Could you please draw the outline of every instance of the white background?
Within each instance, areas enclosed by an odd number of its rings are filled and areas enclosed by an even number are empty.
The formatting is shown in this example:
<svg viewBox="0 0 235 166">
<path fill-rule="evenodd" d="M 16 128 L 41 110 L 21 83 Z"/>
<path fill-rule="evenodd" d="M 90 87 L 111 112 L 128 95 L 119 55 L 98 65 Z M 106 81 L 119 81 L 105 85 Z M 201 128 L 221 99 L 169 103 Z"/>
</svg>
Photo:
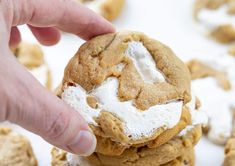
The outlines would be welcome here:
<svg viewBox="0 0 235 166">
<path fill-rule="evenodd" d="M 202 59 L 207 56 L 213 56 L 226 51 L 226 47 L 218 44 L 205 37 L 200 29 L 193 20 L 192 15 L 192 8 L 193 0 L 125 0 L 127 1 L 123 12 L 119 18 L 115 21 L 113 23 L 117 30 L 125 29 L 132 30 L 141 31 L 171 47 L 178 56 L 185 61 L 196 57 Z M 67 34 L 63 34 L 62 40 L 55 46 L 51 47 L 43 47 L 46 59 L 52 71 L 53 77 L 53 87 L 57 87 L 63 76 L 63 71 L 68 61 L 75 53 L 79 47 L 84 42 L 75 36 Z M 196 147 L 196 166 L 206 166 L 211 165 L 216 166 L 222 164 L 224 155 L 223 152 L 223 147 L 212 144 L 205 138 L 203 138 Z M 51 146 L 49 145 L 39 137 L 16 126 L 14 126 L 15 129 L 26 135 L 31 139 L 33 147 L 40 165 L 45 166 L 50 165 L 50 152 Z M 36 41 L 26 27 L 21 27 L 23 39 L 30 42 L 36 42 Z"/>
</svg>

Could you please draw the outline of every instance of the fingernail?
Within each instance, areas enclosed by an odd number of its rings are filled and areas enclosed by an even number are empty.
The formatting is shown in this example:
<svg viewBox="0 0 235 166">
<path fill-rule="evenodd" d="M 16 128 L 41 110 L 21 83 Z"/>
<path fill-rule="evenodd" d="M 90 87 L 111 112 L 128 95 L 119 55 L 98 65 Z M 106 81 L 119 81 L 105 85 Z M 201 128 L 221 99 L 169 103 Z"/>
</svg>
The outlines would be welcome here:
<svg viewBox="0 0 235 166">
<path fill-rule="evenodd" d="M 73 152 L 74 153 L 81 156 L 88 156 L 92 154 L 95 150 L 97 141 L 96 142 L 96 138 L 92 132 L 84 130 L 83 130 L 78 133 L 78 134 L 75 138 L 73 142 L 69 145 L 68 145 L 69 147 Z"/>
</svg>

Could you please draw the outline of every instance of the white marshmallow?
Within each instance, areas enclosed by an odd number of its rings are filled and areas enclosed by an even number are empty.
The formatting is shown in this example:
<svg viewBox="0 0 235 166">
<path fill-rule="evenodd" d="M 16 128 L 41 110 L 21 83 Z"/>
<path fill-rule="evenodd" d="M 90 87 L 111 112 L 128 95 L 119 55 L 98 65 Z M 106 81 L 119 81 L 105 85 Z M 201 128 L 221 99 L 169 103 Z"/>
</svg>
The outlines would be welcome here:
<svg viewBox="0 0 235 166">
<path fill-rule="evenodd" d="M 208 118 L 207 114 L 203 111 L 199 109 L 200 110 L 196 110 L 196 97 L 193 90 L 191 90 L 191 101 L 188 103 L 187 104 L 188 107 L 191 115 L 192 123 L 193 126 L 200 124 L 205 126 L 206 125 L 208 124 Z"/>
<path fill-rule="evenodd" d="M 232 118 L 231 111 L 230 107 L 234 101 L 234 93 L 225 91 L 220 87 L 218 87 L 217 83 L 214 78 L 209 77 L 207 78 L 201 79 L 193 81 L 192 85 L 194 88 L 197 95 L 200 99 L 202 103 L 202 105 L 201 109 L 205 111 L 207 114 L 209 118 L 209 126 L 210 130 L 209 131 L 208 136 L 210 140 L 219 144 L 224 144 L 229 137 L 230 137 L 232 128 Z"/>
<path fill-rule="evenodd" d="M 212 141 L 218 144 L 224 144 L 231 135 L 232 129 L 232 120 L 233 122 L 231 108 L 234 107 L 235 101 L 234 103 L 235 93 L 235 73 L 234 75 L 235 67 L 235 60 L 233 57 L 226 54 L 221 54 L 221 55 L 210 57 L 212 58 L 207 58 L 204 62 L 213 68 L 217 70 L 225 73 L 227 77 L 231 84 L 232 90 L 226 91 L 217 85 L 215 78 L 209 77 L 193 81 L 192 86 L 194 89 L 196 94 L 202 102 L 202 106 L 201 109 L 205 111 L 209 118 L 209 129 L 208 138 Z"/>
<path fill-rule="evenodd" d="M 127 50 L 126 49 L 125 53 L 133 62 L 137 70 L 145 82 L 153 83 L 158 82 L 165 82 L 165 79 L 163 74 L 157 69 L 156 64 L 152 56 L 143 44 L 144 43 L 140 42 L 132 41 L 133 42 L 129 42 Z"/>
<path fill-rule="evenodd" d="M 194 90 L 191 90 L 192 94 L 191 93 L 192 97 L 192 98 L 190 102 L 188 103 L 187 104 L 188 107 L 190 112 L 192 121 L 192 125 L 189 125 L 178 134 L 178 136 L 183 136 L 187 134 L 187 133 L 197 125 L 202 125 L 204 126 L 208 124 L 208 117 L 207 115 L 204 111 L 200 110 L 196 110 L 196 97 L 193 91 Z"/>
<path fill-rule="evenodd" d="M 196 101 L 195 96 L 194 94 L 190 103 L 188 103 L 188 105 L 189 109 L 192 116 L 193 125 L 189 125 L 178 134 L 179 137 L 186 135 L 187 133 L 195 127 L 195 125 L 200 124 L 207 124 L 207 117 L 203 111 L 201 115 L 199 112 L 202 112 L 197 110 L 195 110 L 195 103 Z M 67 160 L 71 166 L 83 165 L 84 166 L 94 166 L 91 163 L 82 157 L 69 153 L 67 155 Z M 197 114 L 198 112 L 200 114 Z M 107 90 L 109 90 L 108 88 Z"/>
<path fill-rule="evenodd" d="M 100 112 L 105 111 L 110 112 L 124 122 L 124 126 L 125 132 L 127 136 L 131 136 L 133 140 L 137 140 L 143 137 L 148 137 L 152 135 L 157 128 L 164 127 L 167 129 L 174 127 L 178 123 L 180 119 L 182 110 L 183 102 L 181 101 L 173 101 L 166 104 L 152 106 L 147 110 L 143 111 L 137 110 L 134 105 L 133 101 L 129 101 L 121 102 L 117 96 L 118 86 L 118 80 L 113 77 L 107 79 L 103 84 L 91 92 L 89 95 L 94 96 L 98 101 L 99 105 L 99 109 L 94 109 L 89 106 L 86 101 L 87 94 L 85 92 L 80 86 L 74 87 L 67 87 L 62 94 L 62 98 L 65 102 L 69 104 L 81 113 L 88 123 L 96 125 L 93 119 L 94 118 L 99 116 Z"/>
<path fill-rule="evenodd" d="M 221 25 L 230 24 L 234 26 L 235 28 L 235 17 L 231 15 L 227 14 L 227 9 L 228 9 L 227 5 L 224 5 L 222 6 L 216 10 L 204 9 L 201 10 L 198 14 L 198 20 L 204 24 L 207 28 L 212 29 L 213 29 Z"/>
</svg>

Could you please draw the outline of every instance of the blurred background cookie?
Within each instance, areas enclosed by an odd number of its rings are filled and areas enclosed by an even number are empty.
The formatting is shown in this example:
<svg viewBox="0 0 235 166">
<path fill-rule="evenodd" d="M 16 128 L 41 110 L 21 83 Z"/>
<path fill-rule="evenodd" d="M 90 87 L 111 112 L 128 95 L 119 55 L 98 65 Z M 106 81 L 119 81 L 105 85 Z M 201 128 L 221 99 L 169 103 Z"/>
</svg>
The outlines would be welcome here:
<svg viewBox="0 0 235 166">
<path fill-rule="evenodd" d="M 228 56 L 219 56 L 221 57 L 208 60 L 203 62 L 195 59 L 188 62 L 188 66 L 192 76 L 192 86 L 194 90 L 196 95 L 200 98 L 202 105 L 201 109 L 206 112 L 209 118 L 208 126 L 206 130 L 206 134 L 211 141 L 217 144 L 224 145 L 231 136 L 232 132 L 232 124 L 233 120 L 232 109 L 234 105 L 234 94 L 235 94 L 233 73 L 234 67 L 234 61 L 232 57 Z M 205 95 L 207 94 L 214 94 L 211 96 Z"/>
<path fill-rule="evenodd" d="M 122 11 L 124 6 L 125 0 L 76 0 L 78 1 L 98 14 L 102 16 L 108 20 L 111 21 L 115 19 L 119 16 Z"/>
<path fill-rule="evenodd" d="M 51 73 L 49 68 L 44 58 L 43 52 L 40 46 L 36 44 L 32 44 L 24 42 L 22 42 L 16 47 L 18 48 L 13 49 L 13 53 L 16 57 L 18 61 L 28 69 L 28 70 L 41 84 L 49 89 L 51 89 L 52 82 Z"/>
<path fill-rule="evenodd" d="M 32 148 L 28 139 L 23 136 L 12 131 L 8 128 L 5 128 L 1 127 L 0 130 L 0 165 L 3 166 L 37 166 L 37 161 L 34 155 Z"/>
<path fill-rule="evenodd" d="M 216 40 L 217 41 L 223 43 L 230 43 L 235 41 L 235 0 L 196 0 L 194 8 L 194 15 L 197 20 L 209 31 L 210 36 Z"/>
<path fill-rule="evenodd" d="M 233 117 L 233 127 L 232 134 L 230 138 L 227 142 L 225 146 L 225 157 L 224 161 L 223 166 L 234 166 L 235 164 L 235 109 L 234 107 L 232 111 Z"/>
</svg>

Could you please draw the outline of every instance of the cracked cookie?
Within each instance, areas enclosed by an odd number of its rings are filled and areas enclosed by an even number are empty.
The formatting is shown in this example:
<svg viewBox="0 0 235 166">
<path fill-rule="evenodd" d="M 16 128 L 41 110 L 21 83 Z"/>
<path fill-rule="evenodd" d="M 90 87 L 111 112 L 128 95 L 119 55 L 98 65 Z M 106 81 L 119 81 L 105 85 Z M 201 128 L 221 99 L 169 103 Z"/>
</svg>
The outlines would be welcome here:
<svg viewBox="0 0 235 166">
<path fill-rule="evenodd" d="M 17 48 L 13 49 L 13 53 L 16 57 L 18 61 L 28 69 L 28 70 L 41 84 L 49 89 L 51 89 L 51 73 L 47 64 L 45 63 L 43 54 L 42 50 L 39 45 L 35 44 L 25 43 L 26 42 L 21 42 L 18 46 Z"/>
<path fill-rule="evenodd" d="M 8 128 L 0 128 L 0 165 L 3 166 L 37 166 L 37 161 L 33 153 L 33 151 L 29 141 L 24 137 L 16 133 L 15 133 Z"/>
<path fill-rule="evenodd" d="M 159 42 L 148 37 L 142 33 L 136 32 L 123 31 L 116 33 L 99 36 L 89 41 L 82 45 L 76 54 L 70 61 L 65 70 L 64 75 L 61 92 L 61 99 L 81 113 L 90 126 L 97 137 L 114 142 L 116 146 L 125 149 L 131 146 L 140 146 L 152 142 L 163 134 L 161 141 L 157 141 L 163 144 L 170 139 L 187 125 L 191 123 L 190 117 L 187 112 L 186 104 L 191 100 L 190 77 L 189 71 L 183 62 L 177 58 L 169 48 Z M 98 146 L 103 143 L 108 141 L 98 141 Z M 186 123 L 180 123 L 181 116 Z"/>
<path fill-rule="evenodd" d="M 198 110 L 200 104 L 194 94 L 191 97 L 190 74 L 184 63 L 178 59 L 168 47 L 155 40 L 149 38 L 142 33 L 125 31 L 116 33 L 99 36 L 89 41 L 82 45 L 76 54 L 70 61 L 65 70 L 64 76 L 60 90 L 57 90 L 58 95 L 61 99 L 81 113 L 90 126 L 97 138 L 97 145 L 95 153 L 88 157 L 84 158 L 56 149 L 52 149 L 53 165 L 94 165 L 107 165 L 112 166 L 137 165 L 145 165 L 152 166 L 179 162 L 187 159 L 183 157 L 184 152 L 190 152 L 201 136 L 202 126 L 207 120 L 206 114 Z"/>
<path fill-rule="evenodd" d="M 108 20 L 111 21 L 117 18 L 120 14 L 123 9 L 125 1 L 126 0 L 76 0 L 78 1 L 98 14 L 102 16 Z"/>
</svg>

